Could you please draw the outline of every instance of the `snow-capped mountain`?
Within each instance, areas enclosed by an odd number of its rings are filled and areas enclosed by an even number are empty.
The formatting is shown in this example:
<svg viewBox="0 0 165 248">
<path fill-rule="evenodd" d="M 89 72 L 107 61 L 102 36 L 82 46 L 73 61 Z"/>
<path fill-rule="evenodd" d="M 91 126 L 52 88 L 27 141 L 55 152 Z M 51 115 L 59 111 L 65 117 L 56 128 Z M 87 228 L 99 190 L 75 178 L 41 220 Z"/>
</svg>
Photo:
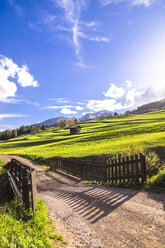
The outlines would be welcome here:
<svg viewBox="0 0 165 248">
<path fill-rule="evenodd" d="M 101 111 L 93 113 L 88 113 L 83 116 L 78 120 L 83 121 L 85 121 L 93 119 L 98 119 L 96 118 L 104 117 L 112 115 L 112 112 L 104 110 Z"/>
<path fill-rule="evenodd" d="M 65 117 L 61 116 L 63 117 L 58 117 L 49 119 L 42 122 L 37 123 L 34 125 L 43 126 L 41 125 L 49 126 L 57 124 L 60 120 L 66 120 L 70 118 Z"/>
<path fill-rule="evenodd" d="M 84 115 L 80 118 L 76 118 L 80 121 L 85 121 L 98 118 L 103 117 L 109 116 L 113 113 L 112 112 L 104 110 L 102 111 L 101 111 L 93 113 L 88 113 Z M 57 124 L 59 124 L 57 123 L 61 120 L 66 120 L 71 119 L 63 116 L 62 117 L 58 117 L 49 119 L 42 122 L 37 123 L 34 125 L 38 125 L 43 126 L 41 125 L 49 126 Z M 74 120 L 74 117 L 73 118 Z"/>
</svg>

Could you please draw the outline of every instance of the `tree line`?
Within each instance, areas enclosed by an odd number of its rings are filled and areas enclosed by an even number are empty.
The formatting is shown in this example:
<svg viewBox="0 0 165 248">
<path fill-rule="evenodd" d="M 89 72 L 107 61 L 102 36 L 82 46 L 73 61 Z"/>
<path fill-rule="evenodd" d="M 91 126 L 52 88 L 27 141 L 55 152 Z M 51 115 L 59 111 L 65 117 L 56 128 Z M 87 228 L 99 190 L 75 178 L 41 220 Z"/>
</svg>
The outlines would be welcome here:
<svg viewBox="0 0 165 248">
<path fill-rule="evenodd" d="M 35 125 L 25 126 L 23 125 L 18 128 L 14 129 L 8 129 L 1 132 L 0 133 L 0 140 L 7 140 L 13 138 L 15 138 L 19 136 L 29 134 L 33 134 L 39 132 L 41 130 L 46 130 L 47 126 L 43 125 Z M 65 120 L 61 120 L 58 122 L 58 126 L 61 128 L 66 127 L 70 127 L 78 123 L 78 121 L 75 117 L 75 119 L 68 119 L 67 121 Z M 57 126 L 57 124 L 54 124 L 49 127 L 53 126 Z"/>
<path fill-rule="evenodd" d="M 41 125 L 36 125 L 24 126 L 22 125 L 21 127 L 14 129 L 8 129 L 1 132 L 0 133 L 0 140 L 7 140 L 13 138 L 15 138 L 22 135 L 29 134 L 33 134 L 40 131 L 41 130 L 45 130 L 46 128 L 46 126 L 45 125 L 39 126 Z"/>
<path fill-rule="evenodd" d="M 58 122 L 58 126 L 61 128 L 68 127 L 72 127 L 74 125 L 79 123 L 77 119 L 76 118 L 74 119 L 69 119 L 67 120 L 63 119 Z"/>
</svg>

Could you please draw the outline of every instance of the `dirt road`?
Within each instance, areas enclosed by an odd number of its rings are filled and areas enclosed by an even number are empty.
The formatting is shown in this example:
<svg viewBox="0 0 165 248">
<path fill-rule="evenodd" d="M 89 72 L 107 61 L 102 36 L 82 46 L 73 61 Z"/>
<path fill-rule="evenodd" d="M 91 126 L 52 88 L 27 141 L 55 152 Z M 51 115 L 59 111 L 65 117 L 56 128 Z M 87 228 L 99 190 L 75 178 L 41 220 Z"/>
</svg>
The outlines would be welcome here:
<svg viewBox="0 0 165 248">
<path fill-rule="evenodd" d="M 108 248 L 150 248 L 154 247 L 161 248 L 165 248 L 165 194 L 158 194 L 118 188 L 106 187 L 83 183 L 62 173 L 57 173 L 44 169 L 30 160 L 16 156 L 9 156 L 5 155 L 0 157 L 7 162 L 14 157 L 21 162 L 33 167 L 37 170 L 37 185 L 38 197 L 42 198 L 47 205 L 48 209 L 55 220 L 57 231 L 62 234 L 68 243 L 67 247 L 74 248 L 74 247 L 95 248 L 101 247 Z"/>
</svg>

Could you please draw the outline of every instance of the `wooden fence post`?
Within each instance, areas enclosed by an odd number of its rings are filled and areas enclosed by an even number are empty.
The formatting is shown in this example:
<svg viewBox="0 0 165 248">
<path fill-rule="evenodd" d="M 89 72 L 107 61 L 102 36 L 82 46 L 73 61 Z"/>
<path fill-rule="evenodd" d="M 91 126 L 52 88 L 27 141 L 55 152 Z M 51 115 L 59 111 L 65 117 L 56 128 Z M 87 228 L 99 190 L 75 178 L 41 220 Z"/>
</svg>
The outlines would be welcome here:
<svg viewBox="0 0 165 248">
<path fill-rule="evenodd" d="M 103 183 L 104 185 L 107 181 L 107 172 L 108 166 L 107 165 L 107 161 L 105 161 L 103 165 L 104 166 L 103 177 Z"/>
<path fill-rule="evenodd" d="M 121 156 L 120 154 L 118 158 L 119 164 L 119 183 L 121 183 Z"/>
<path fill-rule="evenodd" d="M 136 170 L 136 177 L 139 182 L 139 173 L 138 160 L 138 155 L 136 153 L 135 157 L 135 161 L 136 165 L 135 163 L 136 168 L 135 166 Z"/>
<path fill-rule="evenodd" d="M 37 195 L 36 188 L 36 171 L 33 171 L 31 174 L 31 193 L 32 207 L 33 213 L 35 209 Z"/>
<path fill-rule="evenodd" d="M 22 188 L 22 192 L 23 202 L 27 209 L 28 207 L 29 209 L 29 191 L 28 186 L 27 173 L 26 168 L 23 168 L 23 177 Z"/>
<path fill-rule="evenodd" d="M 142 154 L 140 154 L 140 160 L 141 168 L 141 172 L 142 182 L 146 181 L 146 165 L 145 156 Z"/>
</svg>

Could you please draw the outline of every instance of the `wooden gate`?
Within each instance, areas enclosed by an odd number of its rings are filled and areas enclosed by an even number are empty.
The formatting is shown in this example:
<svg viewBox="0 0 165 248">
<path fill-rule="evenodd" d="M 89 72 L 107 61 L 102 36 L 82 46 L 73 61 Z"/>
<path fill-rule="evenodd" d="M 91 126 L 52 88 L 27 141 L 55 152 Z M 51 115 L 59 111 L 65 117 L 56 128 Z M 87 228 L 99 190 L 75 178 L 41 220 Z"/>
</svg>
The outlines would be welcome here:
<svg viewBox="0 0 165 248">
<path fill-rule="evenodd" d="M 146 179 L 146 165 L 145 156 L 142 154 L 137 155 L 123 157 L 119 156 L 115 159 L 97 160 L 86 160 L 71 158 L 52 157 L 50 165 L 53 170 L 59 170 L 79 178 L 84 181 L 91 181 L 101 183 L 103 184 L 108 183 L 124 183 L 133 181 L 144 182 Z"/>
</svg>

